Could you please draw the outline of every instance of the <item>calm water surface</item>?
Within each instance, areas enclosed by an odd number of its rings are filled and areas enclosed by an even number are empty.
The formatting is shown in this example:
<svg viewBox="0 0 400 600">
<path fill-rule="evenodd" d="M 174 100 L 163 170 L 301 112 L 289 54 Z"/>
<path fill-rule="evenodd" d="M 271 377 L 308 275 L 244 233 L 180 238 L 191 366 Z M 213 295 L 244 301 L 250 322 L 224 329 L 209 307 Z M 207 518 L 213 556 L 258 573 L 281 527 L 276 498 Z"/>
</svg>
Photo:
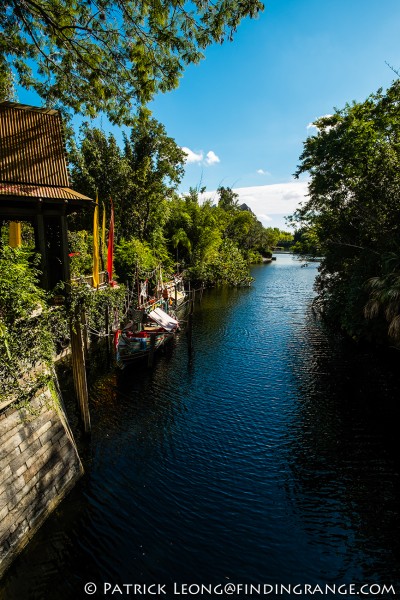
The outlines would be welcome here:
<svg viewBox="0 0 400 600">
<path fill-rule="evenodd" d="M 316 264 L 303 268 L 289 256 L 280 255 L 274 264 L 254 268 L 255 284 L 249 289 L 207 292 L 196 309 L 194 323 L 194 352 L 190 361 L 184 333 L 156 362 L 153 372 L 141 367 L 119 374 L 107 371 L 93 382 L 91 393 L 93 432 L 90 444 L 80 443 L 86 474 L 6 575 L 2 583 L 1 600 L 35 600 L 88 598 L 83 589 L 85 582 L 157 583 L 172 587 L 170 582 L 215 584 L 228 582 L 255 583 L 384 583 L 399 586 L 400 545 L 399 540 L 400 483 L 397 446 L 399 382 L 398 356 L 377 356 L 327 335 L 311 311 Z M 73 404 L 69 409 L 72 422 L 75 417 Z M 105 598 L 99 591 L 93 598 Z"/>
</svg>

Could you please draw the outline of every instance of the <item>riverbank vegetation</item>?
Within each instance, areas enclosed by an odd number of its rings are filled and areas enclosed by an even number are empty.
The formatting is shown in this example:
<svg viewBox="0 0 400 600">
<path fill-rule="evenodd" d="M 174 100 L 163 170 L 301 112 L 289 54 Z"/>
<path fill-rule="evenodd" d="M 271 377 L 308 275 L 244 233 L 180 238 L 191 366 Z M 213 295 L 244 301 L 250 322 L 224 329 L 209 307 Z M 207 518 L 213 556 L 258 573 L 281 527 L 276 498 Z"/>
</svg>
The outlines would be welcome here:
<svg viewBox="0 0 400 600">
<path fill-rule="evenodd" d="M 11 248 L 5 245 L 0 252 L 0 374 L 0 403 L 10 396 L 17 396 L 21 400 L 27 393 L 35 390 L 37 385 L 42 385 L 41 378 L 37 373 L 32 373 L 32 365 L 38 363 L 49 365 L 52 359 L 52 338 L 49 325 L 48 310 L 45 292 L 37 286 L 38 274 L 37 261 L 32 262 L 30 249 Z"/>
<path fill-rule="evenodd" d="M 51 290 L 49 296 L 40 289 L 40 259 L 34 255 L 34 233 L 28 224 L 22 224 L 25 231 L 22 248 L 10 249 L 6 237 L 7 222 L 3 222 L 0 240 L 0 256 L 2 275 L 0 302 L 0 340 L 2 393 L 4 397 L 13 389 L 21 396 L 21 375 L 36 364 L 49 365 L 55 352 L 68 340 L 71 321 L 85 313 L 88 330 L 101 335 L 105 328 L 104 320 L 117 319 L 124 311 L 125 284 L 131 285 L 137 271 L 150 272 L 162 263 L 167 274 L 184 269 L 188 278 L 209 285 L 223 284 L 240 285 L 250 282 L 249 265 L 271 255 L 271 249 L 288 236 L 275 228 L 264 228 L 247 206 L 239 206 L 238 196 L 229 188 L 220 187 L 213 199 L 206 198 L 204 188 L 192 189 L 182 195 L 177 192 L 184 173 L 186 155 L 146 107 L 155 94 L 176 88 L 185 66 L 202 60 L 204 51 L 211 43 L 231 41 L 242 19 L 255 17 L 264 7 L 258 0 L 194 3 L 191 7 L 148 1 L 140 3 L 118 0 L 102 2 L 101 10 L 88 3 L 73 5 L 65 0 L 57 0 L 50 4 L 7 2 L 0 20 L 0 29 L 5 40 L 0 57 L 0 101 L 17 101 L 17 85 L 36 91 L 48 107 L 60 109 L 66 122 L 66 136 L 72 188 L 92 198 L 99 197 L 99 208 L 107 224 L 113 207 L 114 277 L 120 285 L 94 291 L 88 283 L 92 270 L 93 241 L 100 237 L 100 269 L 106 270 L 106 227 L 99 225 L 93 231 L 93 206 L 84 213 L 68 216 L 71 285 L 64 281 L 64 289 Z M 85 123 L 76 137 L 68 117 L 75 113 L 91 118 L 103 113 L 113 125 L 126 125 L 131 128 L 123 137 L 122 148 L 114 136 Z M 58 305 L 54 301 L 61 293 L 65 300 Z"/>
<path fill-rule="evenodd" d="M 116 288 L 106 287 L 96 291 L 83 280 L 76 280 L 69 287 L 67 299 L 59 305 L 54 304 L 54 290 L 47 294 L 40 286 L 39 255 L 35 255 L 29 245 L 13 248 L 5 244 L 0 249 L 0 404 L 14 399 L 20 405 L 53 380 L 53 363 L 55 356 L 69 344 L 71 328 L 77 315 L 82 316 L 87 334 L 93 341 L 107 335 L 107 325 L 118 324 L 125 313 L 125 290 L 123 286 Z"/>
<path fill-rule="evenodd" d="M 105 210 L 109 213 L 109 199 L 112 198 L 115 214 L 115 267 L 117 278 L 123 283 L 131 281 L 137 267 L 143 271 L 151 271 L 161 262 L 169 272 L 185 269 L 188 277 L 208 285 L 223 283 L 239 285 L 249 281 L 249 265 L 271 255 L 272 248 L 292 236 L 275 228 L 265 228 L 250 209 L 245 205 L 240 205 L 238 195 L 230 188 L 221 186 L 213 199 L 207 197 L 205 188 L 191 189 L 185 194 L 178 194 L 177 189 L 183 177 L 186 156 L 174 139 L 168 136 L 163 125 L 155 120 L 146 109 L 141 108 L 129 134 L 125 134 L 122 149 L 117 143 L 115 136 L 86 125 L 81 129 L 79 140 L 70 140 L 69 153 L 73 188 L 87 196 L 104 199 Z M 91 242 L 92 214 L 90 210 L 70 222 L 70 238 L 74 243 L 72 263 L 75 273 L 77 265 L 89 275 L 90 264 L 88 246 Z M 83 243 L 82 252 L 78 246 L 79 239 Z"/>
<path fill-rule="evenodd" d="M 319 307 L 328 321 L 337 325 L 354 338 L 400 344 L 400 83 L 399 79 L 384 93 L 381 89 L 361 103 L 354 102 L 328 116 L 321 117 L 314 123 L 318 133 L 306 139 L 296 174 L 310 173 L 309 199 L 297 210 L 292 219 L 298 228 L 297 250 L 306 254 L 323 256 L 316 286 Z"/>
<path fill-rule="evenodd" d="M 151 273 L 162 263 L 165 275 L 184 269 L 188 279 L 207 285 L 246 285 L 250 282 L 249 265 L 271 255 L 271 249 L 290 235 L 273 228 L 264 228 L 247 205 L 240 205 L 238 196 L 231 188 L 219 187 L 215 198 L 205 198 L 205 189 L 192 189 L 185 195 L 178 194 L 177 189 L 184 172 L 185 154 L 147 110 L 141 109 L 129 134 L 125 136 L 123 148 L 119 147 L 114 136 L 85 124 L 78 142 L 69 137 L 69 161 L 73 188 L 91 197 L 99 197 L 104 223 L 109 221 L 111 197 L 114 209 L 114 277 L 120 285 L 97 290 L 90 286 L 93 264 L 93 207 L 78 215 L 70 215 L 68 233 L 72 282 L 45 293 L 40 287 L 40 258 L 34 254 L 35 240 L 33 226 L 22 222 L 22 247 L 10 248 L 8 244 L 8 224 L 4 222 L 0 239 L 0 342 L 2 399 L 14 395 L 20 399 L 45 382 L 35 371 L 35 365 L 47 366 L 50 374 L 53 357 L 69 342 L 72 323 L 82 315 L 85 320 L 85 330 L 95 338 L 108 334 L 110 325 L 118 327 L 125 314 L 126 285 L 136 289 L 136 272 Z M 104 271 L 106 260 L 105 235 L 99 235 L 101 267 Z"/>
</svg>

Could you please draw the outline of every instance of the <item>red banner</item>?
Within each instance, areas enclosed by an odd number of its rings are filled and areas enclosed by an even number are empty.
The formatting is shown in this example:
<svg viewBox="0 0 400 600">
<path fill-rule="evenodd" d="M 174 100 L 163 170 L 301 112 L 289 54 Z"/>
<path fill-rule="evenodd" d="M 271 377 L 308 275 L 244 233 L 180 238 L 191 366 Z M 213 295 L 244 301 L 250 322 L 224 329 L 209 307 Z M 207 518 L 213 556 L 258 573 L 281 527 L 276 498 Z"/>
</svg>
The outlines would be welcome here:
<svg viewBox="0 0 400 600">
<path fill-rule="evenodd" d="M 111 285 L 113 280 L 112 278 L 113 272 L 113 264 L 114 242 L 114 209 L 112 200 L 110 197 L 111 211 L 110 222 L 108 236 L 107 260 L 107 266 L 108 280 Z"/>
</svg>

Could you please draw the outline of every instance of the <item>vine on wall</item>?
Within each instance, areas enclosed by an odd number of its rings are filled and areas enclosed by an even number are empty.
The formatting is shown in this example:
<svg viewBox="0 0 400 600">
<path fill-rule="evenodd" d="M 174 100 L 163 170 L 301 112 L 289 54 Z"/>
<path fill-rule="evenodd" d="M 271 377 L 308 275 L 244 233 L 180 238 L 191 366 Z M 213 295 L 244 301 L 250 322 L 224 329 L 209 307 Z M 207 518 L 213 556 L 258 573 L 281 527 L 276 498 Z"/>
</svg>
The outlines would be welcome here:
<svg viewBox="0 0 400 600">
<path fill-rule="evenodd" d="M 12 248 L 5 246 L 0 249 L 0 403 L 14 399 L 17 406 L 25 406 L 36 394 L 53 380 L 53 364 L 55 353 L 68 343 L 70 322 L 77 313 L 85 314 L 90 333 L 100 336 L 105 335 L 106 309 L 108 309 L 110 325 L 116 316 L 124 317 L 125 291 L 124 287 L 93 290 L 83 280 L 71 286 L 69 290 L 64 290 L 67 300 L 60 306 L 53 306 L 50 297 L 38 284 L 40 274 L 38 269 L 39 257 L 26 248 Z"/>
</svg>

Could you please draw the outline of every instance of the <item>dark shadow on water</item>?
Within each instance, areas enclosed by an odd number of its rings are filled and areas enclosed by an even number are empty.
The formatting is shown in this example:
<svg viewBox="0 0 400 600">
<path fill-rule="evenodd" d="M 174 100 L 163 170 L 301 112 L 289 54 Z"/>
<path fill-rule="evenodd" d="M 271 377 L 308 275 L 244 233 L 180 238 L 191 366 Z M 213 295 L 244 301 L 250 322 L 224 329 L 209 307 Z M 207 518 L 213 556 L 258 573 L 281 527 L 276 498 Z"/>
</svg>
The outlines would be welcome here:
<svg viewBox="0 0 400 600">
<path fill-rule="evenodd" d="M 398 583 L 399 563 L 399 467 L 397 447 L 399 380 L 396 359 L 376 355 L 327 334 L 308 312 L 313 295 L 314 264 L 305 269 L 289 257 L 279 257 L 275 264 L 255 268 L 256 284 L 250 289 L 204 291 L 202 303 L 196 307 L 193 332 L 194 350 L 190 358 L 184 331 L 156 359 L 152 370 L 140 363 L 122 372 L 107 369 L 107 360 L 100 355 L 89 366 L 90 401 L 93 431 L 89 442 L 84 439 L 74 396 L 66 375 L 60 378 L 69 418 L 75 431 L 86 474 L 5 576 L 0 600 L 39 600 L 84 598 L 83 586 L 86 581 L 161 583 L 181 582 L 218 583 L 233 581 L 248 583 L 348 583 L 352 581 Z"/>
<path fill-rule="evenodd" d="M 286 459 L 290 466 L 286 486 L 294 510 L 301 520 L 308 543 L 318 543 L 322 549 L 321 564 L 327 576 L 332 575 L 332 564 L 338 563 L 338 581 L 356 580 L 399 584 L 400 547 L 399 532 L 400 464 L 398 449 L 398 436 L 400 384 L 398 373 L 398 352 L 394 350 L 374 350 L 325 331 L 322 325 L 314 320 L 310 313 L 293 355 L 292 365 L 297 381 L 297 408 L 287 432 Z M 334 557 L 341 548 L 339 560 Z"/>
</svg>

